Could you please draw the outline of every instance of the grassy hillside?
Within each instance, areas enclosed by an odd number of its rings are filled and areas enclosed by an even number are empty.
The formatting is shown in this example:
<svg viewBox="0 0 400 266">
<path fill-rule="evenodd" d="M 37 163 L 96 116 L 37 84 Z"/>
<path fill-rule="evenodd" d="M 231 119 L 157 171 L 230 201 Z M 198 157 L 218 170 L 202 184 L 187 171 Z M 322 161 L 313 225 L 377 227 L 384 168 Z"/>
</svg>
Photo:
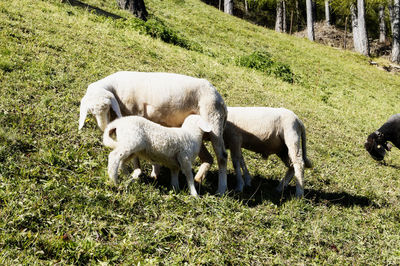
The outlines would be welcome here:
<svg viewBox="0 0 400 266">
<path fill-rule="evenodd" d="M 102 262 L 128 264 L 203 264 L 261 264 L 265 263 L 294 264 L 311 263 L 344 264 L 400 264 L 400 151 L 394 148 L 384 164 L 373 161 L 363 147 L 366 136 L 384 123 L 389 116 L 400 111 L 400 77 L 369 65 L 367 58 L 268 30 L 224 14 L 198 0 L 146 0 L 151 18 L 145 24 L 131 17 L 129 13 L 118 9 L 114 1 L 84 0 L 90 7 L 62 4 L 57 0 L 0 1 L 0 264 L 97 264 Z M 109 184 L 106 170 L 108 150 L 101 145 L 101 133 L 91 116 L 84 129 L 78 132 L 79 104 L 88 84 L 119 70 L 175 72 L 208 79 L 213 83 L 230 106 L 262 106 L 285 107 L 294 111 L 306 124 L 309 156 L 315 167 L 305 172 L 305 199 L 294 200 L 294 184 L 282 196 L 273 190 L 285 173 L 284 165 L 273 155 L 267 162 L 253 152 L 245 152 L 245 158 L 254 177 L 252 188 L 238 195 L 231 191 L 222 197 L 216 197 L 217 171 L 215 166 L 200 189 L 201 199 L 192 199 L 184 187 L 180 193 L 171 192 L 167 170 L 163 172 L 163 178 L 156 182 L 149 178 L 149 165 L 145 165 L 147 173 L 140 182 L 116 187 Z M 242 62 L 256 52 L 267 56 L 274 64 L 285 68 L 257 70 L 243 66 Z M 229 188 L 235 187 L 233 170 L 229 162 Z M 289 72 L 294 82 L 286 82 L 280 75 Z"/>
</svg>

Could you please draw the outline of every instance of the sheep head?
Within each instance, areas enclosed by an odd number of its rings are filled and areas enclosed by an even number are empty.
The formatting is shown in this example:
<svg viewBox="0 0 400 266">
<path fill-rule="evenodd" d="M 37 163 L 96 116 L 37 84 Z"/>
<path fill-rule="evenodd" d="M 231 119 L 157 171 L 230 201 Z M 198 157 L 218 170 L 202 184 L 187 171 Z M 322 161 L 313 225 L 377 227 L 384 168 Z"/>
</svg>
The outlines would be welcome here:
<svg viewBox="0 0 400 266">
<path fill-rule="evenodd" d="M 376 131 L 368 136 L 367 140 L 364 145 L 365 149 L 368 151 L 372 158 L 378 161 L 379 161 L 383 160 L 385 155 L 386 155 L 386 151 L 390 151 L 392 147 L 392 145 L 386 141 L 382 133 L 378 131 Z"/>
<path fill-rule="evenodd" d="M 82 98 L 80 107 L 79 130 L 82 128 L 85 122 L 87 114 L 90 113 L 94 115 L 97 121 L 99 127 L 103 132 L 107 125 L 110 121 L 110 107 L 115 113 L 118 117 L 122 117 L 119 106 L 114 94 L 104 89 L 88 89 L 88 90 L 84 97 Z"/>
</svg>

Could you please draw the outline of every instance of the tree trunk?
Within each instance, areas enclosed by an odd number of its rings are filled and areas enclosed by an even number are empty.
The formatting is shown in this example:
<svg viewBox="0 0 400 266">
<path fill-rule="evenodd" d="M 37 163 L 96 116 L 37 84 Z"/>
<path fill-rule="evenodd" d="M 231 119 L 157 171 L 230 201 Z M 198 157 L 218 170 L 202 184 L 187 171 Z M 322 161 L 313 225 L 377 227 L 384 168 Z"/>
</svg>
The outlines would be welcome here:
<svg viewBox="0 0 400 266">
<path fill-rule="evenodd" d="M 282 5 L 283 15 L 282 20 L 283 32 L 286 32 L 287 31 L 286 16 L 286 1 L 284 0 L 282 2 Z"/>
<path fill-rule="evenodd" d="M 355 5 L 353 3 L 350 7 L 351 14 L 352 30 L 353 36 L 354 50 L 358 52 L 360 49 L 359 31 L 358 28 L 358 20 L 357 9 Z"/>
<path fill-rule="evenodd" d="M 358 26 L 360 42 L 360 46 L 361 50 L 359 52 L 365 56 L 369 56 L 370 52 L 369 44 L 368 39 L 366 23 L 365 16 L 365 1 L 363 0 L 357 0 L 358 18 Z"/>
<path fill-rule="evenodd" d="M 313 5 L 312 0 L 306 0 L 307 19 L 307 31 L 308 39 L 312 41 L 316 40 L 315 39 L 314 28 L 314 20 L 313 9 Z"/>
<path fill-rule="evenodd" d="M 385 17 L 384 13 L 385 9 L 385 6 L 381 5 L 379 7 L 379 42 L 381 43 L 385 43 L 386 41 L 386 30 Z"/>
<path fill-rule="evenodd" d="M 284 1 L 279 0 L 277 1 L 276 14 L 275 31 L 279 32 L 283 32 L 283 13 L 282 2 Z"/>
<path fill-rule="evenodd" d="M 312 2 L 312 12 L 314 24 L 317 19 L 316 15 L 317 13 L 317 8 L 316 1 L 314 0 L 310 1 Z"/>
<path fill-rule="evenodd" d="M 228 14 L 233 15 L 233 0 L 224 0 L 224 12 Z"/>
<path fill-rule="evenodd" d="M 331 25 L 330 14 L 330 7 L 329 0 L 325 0 L 325 19 L 326 25 L 330 26 Z"/>
<path fill-rule="evenodd" d="M 145 21 L 147 20 L 147 16 L 148 14 L 143 0 L 117 0 L 117 3 L 121 9 L 129 10 L 132 14 L 141 19 Z"/>
<path fill-rule="evenodd" d="M 389 12 L 389 16 L 391 28 L 391 32 L 393 33 L 393 29 L 394 17 L 394 10 L 393 5 L 389 4 L 388 7 Z"/>
<path fill-rule="evenodd" d="M 400 12 L 400 0 L 394 0 L 393 11 L 393 20 L 392 24 L 393 34 L 393 39 L 392 50 L 391 61 L 396 63 L 400 63 Z"/>
<path fill-rule="evenodd" d="M 365 4 L 364 0 L 357 0 L 357 8 L 353 5 L 350 6 L 352 21 L 353 39 L 355 51 L 364 55 L 369 56 L 369 46 L 367 33 L 365 19 Z"/>
<path fill-rule="evenodd" d="M 244 0 L 245 8 L 245 13 L 248 14 L 248 1 L 246 0 Z"/>
<path fill-rule="evenodd" d="M 297 0 L 295 0 L 295 19 L 296 31 L 299 31 L 301 27 L 300 23 L 299 8 L 299 1 Z"/>
<path fill-rule="evenodd" d="M 291 11 L 290 22 L 289 33 L 291 36 L 292 32 L 293 26 L 293 21 L 294 11 L 293 10 Z"/>
<path fill-rule="evenodd" d="M 346 49 L 347 43 L 347 30 L 348 16 L 346 16 L 345 21 L 345 27 L 344 40 L 343 45 L 344 49 Z"/>
</svg>

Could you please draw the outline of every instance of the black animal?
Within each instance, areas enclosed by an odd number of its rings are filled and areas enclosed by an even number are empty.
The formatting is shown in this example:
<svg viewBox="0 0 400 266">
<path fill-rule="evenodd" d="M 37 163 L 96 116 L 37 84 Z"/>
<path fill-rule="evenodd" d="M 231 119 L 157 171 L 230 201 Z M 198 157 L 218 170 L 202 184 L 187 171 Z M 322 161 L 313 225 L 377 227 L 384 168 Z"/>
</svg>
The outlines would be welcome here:
<svg viewBox="0 0 400 266">
<path fill-rule="evenodd" d="M 377 130 L 369 135 L 364 145 L 366 149 L 369 153 L 373 159 L 380 161 L 384 159 L 386 152 L 391 150 L 392 146 L 388 141 L 394 144 L 394 146 L 400 149 L 400 113 L 391 116 L 386 123 L 385 123 Z"/>
</svg>

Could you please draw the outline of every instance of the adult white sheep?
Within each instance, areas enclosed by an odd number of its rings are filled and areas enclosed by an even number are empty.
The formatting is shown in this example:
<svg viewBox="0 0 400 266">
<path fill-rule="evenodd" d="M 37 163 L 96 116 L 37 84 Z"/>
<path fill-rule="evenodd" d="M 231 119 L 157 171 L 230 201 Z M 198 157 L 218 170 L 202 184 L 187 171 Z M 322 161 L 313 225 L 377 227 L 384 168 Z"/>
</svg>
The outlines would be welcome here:
<svg viewBox="0 0 400 266">
<path fill-rule="evenodd" d="M 199 115 L 188 115 L 180 128 L 165 127 L 138 116 L 129 116 L 117 119 L 109 124 L 106 128 L 103 135 L 103 141 L 104 145 L 114 149 L 109 155 L 108 168 L 108 173 L 110 178 L 114 183 L 118 183 L 118 169 L 120 165 L 133 156 L 149 160 L 155 163 L 163 165 L 169 168 L 171 172 L 171 184 L 177 192 L 179 188 L 178 174 L 180 169 L 184 173 L 192 196 L 198 195 L 194 185 L 192 170 L 192 164 L 199 152 L 202 142 L 203 132 L 210 132 L 211 128 L 209 124 L 202 119 Z M 110 138 L 114 133 L 116 140 Z"/>
<path fill-rule="evenodd" d="M 294 176 L 296 177 L 296 196 L 301 197 L 304 192 L 303 186 L 304 166 L 310 168 L 312 165 L 306 155 L 306 137 L 305 128 L 302 122 L 292 111 L 282 108 L 256 107 L 228 107 L 228 117 L 227 124 L 224 131 L 224 140 L 227 149 L 230 149 L 237 180 L 237 185 L 236 190 L 242 191 L 244 186 L 251 186 L 251 177 L 246 166 L 242 153 L 241 148 L 244 148 L 259 153 L 265 158 L 272 154 L 276 154 L 285 164 L 288 168 L 286 175 L 281 181 L 276 190 L 282 191 Z M 243 180 L 241 169 L 245 178 L 245 184 Z M 196 178 L 196 181 L 201 182 L 202 179 Z"/>
<path fill-rule="evenodd" d="M 169 73 L 124 72 L 115 73 L 89 85 L 86 93 L 81 102 L 80 110 L 79 129 L 83 127 L 88 112 L 95 116 L 99 127 L 104 130 L 107 124 L 116 116 L 139 115 L 159 124 L 170 127 L 180 127 L 187 116 L 191 114 L 199 114 L 206 122 L 210 124 L 212 129 L 209 134 L 217 157 L 219 169 L 219 181 L 217 193 L 222 195 L 227 189 L 226 170 L 227 155 L 225 149 L 223 139 L 223 130 L 225 125 L 227 113 L 226 106 L 223 99 L 211 83 L 204 79 L 200 79 L 182 75 Z M 203 163 L 197 175 L 202 177 L 209 168 L 210 163 Z M 198 155 L 203 162 L 209 158 L 203 159 L 203 151 Z"/>
</svg>

